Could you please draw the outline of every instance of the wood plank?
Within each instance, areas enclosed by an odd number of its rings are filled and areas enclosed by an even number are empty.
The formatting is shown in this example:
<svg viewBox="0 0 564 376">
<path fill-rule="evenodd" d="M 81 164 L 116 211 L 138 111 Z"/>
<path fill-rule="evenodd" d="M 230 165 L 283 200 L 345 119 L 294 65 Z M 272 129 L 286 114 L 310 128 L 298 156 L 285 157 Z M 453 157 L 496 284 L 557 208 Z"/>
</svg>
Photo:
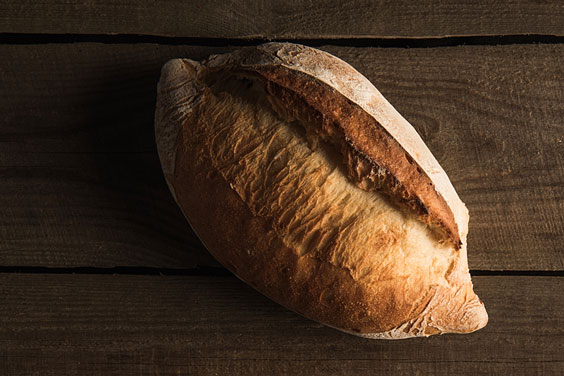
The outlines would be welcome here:
<svg viewBox="0 0 564 376">
<path fill-rule="evenodd" d="M 21 33 L 144 34 L 168 36 L 220 38 L 317 38 L 392 37 L 425 37 L 524 34 L 564 35 L 564 5 L 556 0 L 548 1 L 515 0 L 509 3 L 474 0 L 462 2 L 453 0 L 439 2 L 428 0 L 415 2 L 406 0 L 384 3 L 380 1 L 360 0 L 347 1 L 343 0 L 314 2 L 303 0 L 288 2 L 271 0 L 258 2 L 249 0 L 241 1 L 214 0 L 202 2 L 186 1 L 158 2 L 144 1 L 140 2 L 103 0 L 67 1 L 48 0 L 40 2 L 28 0 L 22 1 L 11 0 L 0 3 L 0 32 Z"/>
<path fill-rule="evenodd" d="M 183 46 L 86 44 L 0 45 L 0 54 L 12 57 L 1 62 L 0 121 L 0 198 L 1 224 L 0 265 L 55 266 L 130 266 L 187 267 L 213 262 L 187 227 L 164 184 L 155 151 L 153 125 L 155 87 L 161 65 L 169 58 L 183 56 L 197 59 L 226 49 Z M 472 269 L 500 270 L 560 270 L 564 269 L 564 162 L 561 157 L 564 150 L 564 82 L 564 45 L 510 45 L 506 46 L 469 46 L 423 49 L 397 49 L 322 47 L 346 60 L 363 72 L 420 132 L 470 209 L 469 263 Z"/>
<path fill-rule="evenodd" d="M 218 375 L 233 374 L 275 375 L 281 374 L 306 375 L 346 374 L 446 375 L 505 374 L 518 375 L 558 375 L 564 368 L 564 277 L 475 277 L 475 288 L 488 307 L 490 322 L 487 327 L 471 335 L 454 335 L 397 341 L 366 340 L 325 327 L 288 311 L 265 298 L 233 277 L 194 277 L 1 274 L 0 279 L 0 360 L 0 373 L 8 375 L 31 374 L 39 372 L 43 375 L 115 375 L 178 374 Z"/>
</svg>

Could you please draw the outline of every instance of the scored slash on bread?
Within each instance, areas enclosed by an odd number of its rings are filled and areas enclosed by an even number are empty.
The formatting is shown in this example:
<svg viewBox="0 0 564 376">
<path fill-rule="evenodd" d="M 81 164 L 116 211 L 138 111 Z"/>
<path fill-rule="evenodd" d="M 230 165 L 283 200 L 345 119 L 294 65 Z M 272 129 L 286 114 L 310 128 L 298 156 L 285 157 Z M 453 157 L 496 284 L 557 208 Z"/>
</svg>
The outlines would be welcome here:
<svg viewBox="0 0 564 376">
<path fill-rule="evenodd" d="M 210 252 L 224 265 L 242 279 L 276 301 L 306 316 L 345 331 L 371 338 L 402 338 L 448 332 L 469 332 L 483 327 L 487 321 L 485 309 L 473 291 L 466 261 L 467 209 L 458 197 L 447 176 L 414 129 L 385 99 L 367 79 L 343 61 L 322 51 L 294 44 L 270 43 L 211 57 L 201 64 L 187 59 L 178 59 L 165 64 L 160 81 L 156 117 L 156 138 L 165 177 L 180 207 Z"/>
</svg>

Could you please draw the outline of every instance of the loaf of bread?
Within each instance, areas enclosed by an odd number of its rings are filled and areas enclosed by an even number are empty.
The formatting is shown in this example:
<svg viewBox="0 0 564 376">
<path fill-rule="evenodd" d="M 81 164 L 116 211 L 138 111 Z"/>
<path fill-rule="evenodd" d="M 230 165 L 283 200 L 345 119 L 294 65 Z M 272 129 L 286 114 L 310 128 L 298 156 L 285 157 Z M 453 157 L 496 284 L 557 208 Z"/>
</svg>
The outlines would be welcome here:
<svg viewBox="0 0 564 376">
<path fill-rule="evenodd" d="M 417 133 L 367 79 L 345 62 L 327 53 L 301 45 L 282 43 L 269 43 L 211 57 L 202 63 L 183 58 L 170 61 L 163 67 L 159 83 L 155 123 L 158 150 L 166 180 L 180 208 L 204 244 L 217 260 L 241 279 L 275 301 L 309 318 L 350 333 L 370 338 L 394 339 L 445 333 L 469 333 L 485 326 L 488 318 L 483 304 L 474 292 L 467 264 L 466 245 L 468 212 L 445 173 Z"/>
</svg>

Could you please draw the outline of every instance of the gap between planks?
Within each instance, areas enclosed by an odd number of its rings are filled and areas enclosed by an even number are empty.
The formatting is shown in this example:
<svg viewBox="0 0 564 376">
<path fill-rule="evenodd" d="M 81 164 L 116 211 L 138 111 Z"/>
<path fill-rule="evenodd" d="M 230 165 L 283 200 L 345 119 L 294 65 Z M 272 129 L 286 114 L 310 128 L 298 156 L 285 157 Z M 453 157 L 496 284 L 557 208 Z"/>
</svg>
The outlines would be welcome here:
<svg viewBox="0 0 564 376">
<path fill-rule="evenodd" d="M 71 267 L 67 268 L 63 267 L 42 267 L 20 266 L 0 266 L 0 274 L 5 273 L 47 274 L 100 275 L 143 275 L 148 276 L 152 275 L 167 276 L 229 276 L 233 274 L 227 270 L 221 267 L 199 266 L 192 268 L 166 268 L 144 267 L 111 267 L 107 268 L 97 267 Z M 564 270 L 555 271 L 545 270 L 470 270 L 471 276 L 505 276 L 528 277 L 564 277 Z"/>
<path fill-rule="evenodd" d="M 314 47 L 328 45 L 354 47 L 405 48 L 426 48 L 451 47 L 465 45 L 479 45 L 490 46 L 520 44 L 564 44 L 564 36 L 533 34 L 523 35 L 519 34 L 511 35 L 478 35 L 456 36 L 426 37 L 379 37 L 367 38 L 363 37 L 355 38 L 344 37 L 340 38 L 324 38 L 304 39 L 282 38 L 210 38 L 157 36 L 141 34 L 60 34 L 20 33 L 0 33 L 0 44 L 10 44 L 87 43 L 120 44 L 138 44 L 145 43 L 167 45 L 185 45 L 217 47 L 257 45 L 268 42 L 288 42 L 302 44 Z"/>
</svg>

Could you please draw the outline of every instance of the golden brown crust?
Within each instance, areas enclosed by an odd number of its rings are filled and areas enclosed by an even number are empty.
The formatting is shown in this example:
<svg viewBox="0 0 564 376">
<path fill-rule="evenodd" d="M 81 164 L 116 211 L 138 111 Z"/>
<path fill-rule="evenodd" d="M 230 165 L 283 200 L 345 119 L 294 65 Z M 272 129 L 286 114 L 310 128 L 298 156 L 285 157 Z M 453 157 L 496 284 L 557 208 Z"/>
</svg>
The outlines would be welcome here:
<svg viewBox="0 0 564 376">
<path fill-rule="evenodd" d="M 222 55 L 212 69 L 189 60 L 173 60 L 164 67 L 160 82 L 156 116 L 157 143 L 166 178 L 182 210 L 208 249 L 220 262 L 253 287 L 285 306 L 308 317 L 339 329 L 371 338 L 403 338 L 449 332 L 466 333 L 480 328 L 488 322 L 485 309 L 473 291 L 467 266 L 465 244 L 457 251 L 450 244 L 439 244 L 422 223 L 400 213 L 377 192 L 366 192 L 355 187 L 332 160 L 332 149 L 322 142 L 318 150 L 304 141 L 300 131 L 277 116 L 264 97 L 268 93 L 258 91 L 238 97 L 244 81 L 225 79 L 224 71 L 232 69 L 217 63 L 220 59 L 237 67 L 238 55 Z M 358 176 L 366 176 L 357 154 L 350 152 L 348 167 L 357 166 L 361 170 Z M 297 116 L 303 123 L 305 116 L 322 116 L 318 111 L 309 111 Z M 271 87 L 270 95 L 282 101 L 285 94 Z M 338 132 L 344 128 L 335 127 L 327 131 Z M 336 93 L 326 93 L 331 99 Z"/>
</svg>

